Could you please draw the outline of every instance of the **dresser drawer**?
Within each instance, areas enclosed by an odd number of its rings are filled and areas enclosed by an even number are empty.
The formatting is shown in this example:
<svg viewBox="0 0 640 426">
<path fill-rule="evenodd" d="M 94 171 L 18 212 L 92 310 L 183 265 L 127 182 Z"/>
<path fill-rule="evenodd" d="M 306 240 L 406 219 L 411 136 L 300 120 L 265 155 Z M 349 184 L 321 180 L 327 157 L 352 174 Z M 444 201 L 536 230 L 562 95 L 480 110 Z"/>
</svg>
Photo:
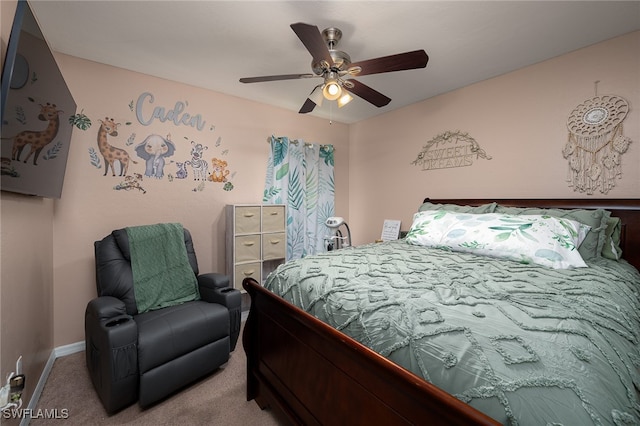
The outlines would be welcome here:
<svg viewBox="0 0 640 426">
<path fill-rule="evenodd" d="M 256 260 L 260 260 L 261 252 L 261 238 L 260 234 L 253 234 L 251 235 L 235 236 L 235 256 L 236 262 L 243 262 Z"/>
<path fill-rule="evenodd" d="M 282 233 L 264 234 L 263 235 L 262 243 L 263 257 L 264 260 L 286 258 L 286 241 L 285 234 L 283 231 Z"/>
<path fill-rule="evenodd" d="M 279 232 L 285 230 L 285 206 L 264 206 L 262 213 L 262 232 Z"/>
<path fill-rule="evenodd" d="M 260 232 L 260 223 L 261 219 L 260 214 L 261 211 L 260 206 L 238 206 L 235 210 L 235 234 L 254 233 Z"/>
<path fill-rule="evenodd" d="M 243 290 L 242 281 L 246 278 L 250 277 L 254 279 L 259 283 L 261 283 L 261 262 L 255 262 L 253 263 L 239 264 L 235 266 L 234 281 L 234 288 L 241 290 Z"/>
<path fill-rule="evenodd" d="M 286 261 L 287 242 L 286 215 L 286 206 L 282 204 L 270 205 L 244 203 L 227 205 L 225 211 L 226 232 L 225 243 L 225 269 L 234 287 L 244 292 L 242 281 L 249 277 L 260 283 L 274 270 Z"/>
</svg>

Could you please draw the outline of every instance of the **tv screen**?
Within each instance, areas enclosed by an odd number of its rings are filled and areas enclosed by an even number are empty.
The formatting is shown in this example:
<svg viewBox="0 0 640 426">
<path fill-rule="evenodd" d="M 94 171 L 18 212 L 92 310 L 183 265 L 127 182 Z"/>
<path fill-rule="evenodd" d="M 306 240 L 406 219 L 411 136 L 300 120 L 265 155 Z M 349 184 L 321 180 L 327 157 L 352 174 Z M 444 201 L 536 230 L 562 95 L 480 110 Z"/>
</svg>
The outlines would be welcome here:
<svg viewBox="0 0 640 426">
<path fill-rule="evenodd" d="M 62 189 L 72 131 L 70 119 L 76 113 L 76 104 L 69 90 L 29 5 L 26 0 L 20 0 L 17 6 L 2 73 L 1 140 L 1 190 L 52 198 L 61 198 Z"/>
</svg>

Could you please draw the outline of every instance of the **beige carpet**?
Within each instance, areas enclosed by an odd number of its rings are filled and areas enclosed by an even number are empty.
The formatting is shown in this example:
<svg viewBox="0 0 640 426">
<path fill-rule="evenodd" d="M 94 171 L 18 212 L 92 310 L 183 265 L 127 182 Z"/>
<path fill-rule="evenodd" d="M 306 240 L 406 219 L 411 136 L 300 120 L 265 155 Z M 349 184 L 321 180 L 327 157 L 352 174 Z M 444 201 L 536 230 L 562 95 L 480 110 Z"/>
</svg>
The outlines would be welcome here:
<svg viewBox="0 0 640 426">
<path fill-rule="evenodd" d="M 269 410 L 261 410 L 254 401 L 246 401 L 246 358 L 240 340 L 228 363 L 218 371 L 163 401 L 145 410 L 135 404 L 111 416 L 107 415 L 91 383 L 85 363 L 85 351 L 56 359 L 33 415 L 40 410 L 57 410 L 58 417 L 66 409 L 68 419 L 31 419 L 29 425 L 120 425 L 124 424 L 137 425 L 266 425 L 279 425 Z"/>
</svg>

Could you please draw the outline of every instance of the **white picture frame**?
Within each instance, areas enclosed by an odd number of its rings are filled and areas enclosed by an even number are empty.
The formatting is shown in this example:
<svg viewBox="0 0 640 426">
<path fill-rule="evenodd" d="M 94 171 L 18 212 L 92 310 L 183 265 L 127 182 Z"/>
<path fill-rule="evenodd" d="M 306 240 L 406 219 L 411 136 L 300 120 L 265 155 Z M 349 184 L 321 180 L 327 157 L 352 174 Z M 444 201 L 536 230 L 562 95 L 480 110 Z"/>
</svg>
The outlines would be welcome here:
<svg viewBox="0 0 640 426">
<path fill-rule="evenodd" d="M 401 220 L 394 220 L 386 219 L 383 224 L 380 240 L 385 241 L 397 240 L 400 234 Z"/>
</svg>

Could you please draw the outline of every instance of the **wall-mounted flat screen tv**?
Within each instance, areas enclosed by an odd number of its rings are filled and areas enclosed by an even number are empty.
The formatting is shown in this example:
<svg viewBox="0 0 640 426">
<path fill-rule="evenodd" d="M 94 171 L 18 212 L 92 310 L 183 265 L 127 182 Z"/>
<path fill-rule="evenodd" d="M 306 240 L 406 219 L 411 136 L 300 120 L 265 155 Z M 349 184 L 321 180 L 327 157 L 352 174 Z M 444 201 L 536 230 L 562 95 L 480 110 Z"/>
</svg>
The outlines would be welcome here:
<svg viewBox="0 0 640 426">
<path fill-rule="evenodd" d="M 0 186 L 1 190 L 52 198 L 60 198 L 62 190 L 72 131 L 70 119 L 76 113 L 76 104 L 29 5 L 26 0 L 19 0 L 7 48 L 1 83 L 1 167 Z"/>
</svg>

